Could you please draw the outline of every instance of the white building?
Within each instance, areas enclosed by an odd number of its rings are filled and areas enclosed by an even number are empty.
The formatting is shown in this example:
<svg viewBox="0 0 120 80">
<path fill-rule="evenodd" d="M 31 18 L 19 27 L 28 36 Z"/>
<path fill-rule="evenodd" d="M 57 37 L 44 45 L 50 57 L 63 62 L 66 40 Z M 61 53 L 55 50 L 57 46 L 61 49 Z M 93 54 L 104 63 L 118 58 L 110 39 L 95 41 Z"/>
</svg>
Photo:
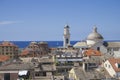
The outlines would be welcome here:
<svg viewBox="0 0 120 80">
<path fill-rule="evenodd" d="M 97 31 L 97 27 L 94 27 L 92 32 L 88 35 L 85 41 L 77 42 L 74 46 L 74 47 L 81 48 L 91 48 L 102 52 L 103 53 L 107 53 L 107 50 L 103 44 L 104 43 L 103 39 L 104 40 L 103 36 L 99 33 Z"/>
<path fill-rule="evenodd" d="M 99 51 L 105 54 L 106 53 L 107 53 L 112 56 L 116 57 L 120 57 L 120 41 L 104 41 L 104 40 L 103 36 L 99 33 L 98 34 L 97 27 L 94 27 L 92 32 L 87 36 L 86 40 L 78 42 L 74 45 L 73 46 L 73 47 L 78 48 L 91 48 Z"/>
<path fill-rule="evenodd" d="M 118 78 L 120 79 L 120 58 L 112 58 L 108 59 L 106 62 L 105 60 L 104 67 L 108 72 L 111 76 L 111 77 Z"/>
<path fill-rule="evenodd" d="M 70 28 L 67 24 L 64 28 L 63 39 L 63 47 L 68 47 L 70 44 L 70 35 L 69 28 Z"/>
<path fill-rule="evenodd" d="M 97 44 L 98 45 L 100 46 L 103 45 L 103 39 L 104 39 L 101 34 L 97 32 L 97 27 L 94 27 L 92 32 L 87 36 L 86 40 L 79 42 L 78 42 L 73 46 L 76 47 L 81 47 L 82 46 L 87 47 L 91 47 Z"/>
</svg>

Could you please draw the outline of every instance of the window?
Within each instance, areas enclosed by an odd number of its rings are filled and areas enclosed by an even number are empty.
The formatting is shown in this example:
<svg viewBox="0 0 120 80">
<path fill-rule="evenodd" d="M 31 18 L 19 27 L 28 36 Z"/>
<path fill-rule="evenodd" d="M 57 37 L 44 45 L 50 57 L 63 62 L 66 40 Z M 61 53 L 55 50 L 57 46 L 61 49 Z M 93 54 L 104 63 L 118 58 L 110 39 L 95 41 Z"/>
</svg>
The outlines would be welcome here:
<svg viewBox="0 0 120 80">
<path fill-rule="evenodd" d="M 97 47 L 97 50 L 100 51 L 100 47 Z"/>
<path fill-rule="evenodd" d="M 5 73 L 4 76 L 4 80 L 10 80 L 10 73 Z"/>
<path fill-rule="evenodd" d="M 110 64 L 109 67 L 110 69 Z"/>
<path fill-rule="evenodd" d="M 120 68 L 120 64 L 118 64 L 118 68 Z"/>
<path fill-rule="evenodd" d="M 113 50 L 115 51 L 119 51 L 119 48 L 114 48 Z"/>
<path fill-rule="evenodd" d="M 8 55 L 8 53 L 5 54 Z"/>
<path fill-rule="evenodd" d="M 66 43 L 68 44 L 69 43 L 69 39 L 66 39 Z"/>
<path fill-rule="evenodd" d="M 107 64 L 105 64 L 105 67 L 107 67 Z"/>
<path fill-rule="evenodd" d="M 36 71 L 35 76 L 40 76 L 39 72 L 37 72 Z"/>
<path fill-rule="evenodd" d="M 43 72 L 43 76 L 46 76 L 46 72 Z"/>
</svg>

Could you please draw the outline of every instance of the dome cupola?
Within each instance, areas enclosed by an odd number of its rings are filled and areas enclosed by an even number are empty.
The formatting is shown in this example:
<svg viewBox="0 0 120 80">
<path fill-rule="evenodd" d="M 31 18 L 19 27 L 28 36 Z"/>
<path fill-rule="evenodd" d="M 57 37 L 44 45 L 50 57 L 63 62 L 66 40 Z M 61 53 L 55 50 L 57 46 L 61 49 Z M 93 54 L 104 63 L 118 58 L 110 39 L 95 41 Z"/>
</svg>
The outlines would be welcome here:
<svg viewBox="0 0 120 80">
<path fill-rule="evenodd" d="M 103 39 L 104 39 L 101 34 L 100 35 L 97 31 L 97 27 L 94 27 L 93 30 L 88 36 L 86 42 L 87 40 L 87 45 L 90 47 L 96 44 L 98 45 L 99 43 L 99 46 L 103 44 Z"/>
<path fill-rule="evenodd" d="M 102 35 L 97 32 L 97 27 L 94 27 L 92 33 L 89 34 L 87 38 L 87 40 L 96 40 L 103 39 Z"/>
</svg>

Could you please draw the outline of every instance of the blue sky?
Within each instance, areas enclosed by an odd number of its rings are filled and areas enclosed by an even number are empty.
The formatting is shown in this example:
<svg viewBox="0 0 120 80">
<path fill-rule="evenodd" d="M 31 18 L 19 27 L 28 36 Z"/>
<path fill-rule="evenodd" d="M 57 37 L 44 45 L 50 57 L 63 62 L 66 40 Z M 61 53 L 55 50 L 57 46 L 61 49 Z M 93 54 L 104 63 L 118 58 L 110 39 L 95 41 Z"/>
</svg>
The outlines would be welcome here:
<svg viewBox="0 0 120 80">
<path fill-rule="evenodd" d="M 102 34 L 105 40 L 120 40 L 120 0 L 0 0 L 0 40 L 12 40 L 23 41 L 30 40 L 34 41 L 38 40 L 42 41 L 46 41 L 53 40 L 51 41 L 59 40 L 63 40 L 63 30 L 65 25 L 67 24 L 70 26 L 71 40 L 76 40 L 81 41 L 79 40 L 84 40 L 92 30 L 93 26 L 96 25 L 98 29 L 98 32 Z"/>
</svg>

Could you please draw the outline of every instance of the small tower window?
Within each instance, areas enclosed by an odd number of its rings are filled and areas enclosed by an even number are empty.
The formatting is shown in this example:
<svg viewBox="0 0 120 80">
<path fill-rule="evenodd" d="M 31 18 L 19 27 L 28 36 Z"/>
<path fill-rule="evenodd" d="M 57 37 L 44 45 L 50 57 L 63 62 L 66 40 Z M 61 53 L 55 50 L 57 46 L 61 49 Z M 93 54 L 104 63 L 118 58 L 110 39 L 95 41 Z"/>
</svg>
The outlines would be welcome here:
<svg viewBox="0 0 120 80">
<path fill-rule="evenodd" d="M 68 44 L 69 40 L 70 39 L 66 39 L 66 43 Z"/>
</svg>

